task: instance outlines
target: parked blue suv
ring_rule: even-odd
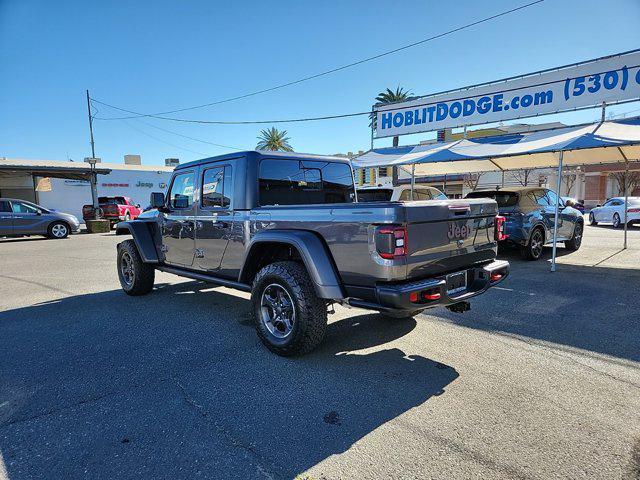
[[[553,231],[555,215],[556,193],[548,189],[537,187],[518,187],[471,192],[465,198],[492,198],[498,203],[499,213],[505,217],[505,232],[508,237],[505,242],[520,247],[524,259],[535,260],[541,258],[543,251],[543,246],[553,242]],[[565,243],[565,248],[571,251],[576,251],[580,248],[584,227],[584,220],[582,214],[576,209],[566,205],[561,198],[560,203],[558,233],[558,241]]]

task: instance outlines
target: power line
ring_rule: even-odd
[[[139,119],[135,119],[147,126],[178,136],[195,141],[227,149],[241,151],[246,150],[246,148],[242,148],[219,144],[205,140],[194,137],[189,136],[176,132],[163,128],[141,120]]]
[[[230,125],[270,124],[287,123],[294,123],[345,118],[367,115],[371,115],[373,111],[366,111],[364,112],[359,112],[326,116],[289,119],[255,120],[245,121],[230,121],[208,120],[189,119],[163,116],[150,114],[144,116],[157,119],[184,123],[207,124]],[[588,74],[584,74],[573,77],[561,78],[527,85],[527,88],[540,87],[561,83],[578,78],[605,74],[608,72],[602,71]],[[438,104],[444,100],[433,100],[440,94],[434,94],[425,96],[413,98],[401,103],[405,103],[408,101],[416,101],[424,99],[424,102],[411,104],[411,108],[420,108]],[[497,90],[489,92],[483,92],[482,96],[489,96],[501,93],[507,93],[517,91],[525,88],[521,86],[516,86],[507,89],[501,88],[496,85]],[[479,93],[451,98],[446,98],[446,102],[462,101],[466,99],[477,97]],[[115,109],[124,110],[120,108],[91,98],[91,101]],[[100,120],[110,120],[127,118],[129,117],[117,118],[94,117],[93,118]],[[379,105],[382,107],[393,107],[394,103]],[[640,67],[640,64],[626,67],[630,69]],[[460,93],[464,95],[465,89],[460,89]],[[630,100],[626,102],[616,102],[619,103],[627,103],[634,100]],[[579,109],[594,108],[590,106]],[[140,117],[133,117],[137,119]]]
[[[429,42],[498,18],[518,11],[543,2],[545,0],[537,0],[484,18],[427,38],[419,41],[384,52],[338,67],[292,81],[241,95],[203,104],[196,105],[179,109],[149,114],[137,112],[107,104],[94,99],[91,99],[96,102],[116,109],[124,112],[132,114],[132,116],[105,118],[99,118],[102,120],[122,120],[140,117],[152,117],[202,108],[230,102],[250,97],[288,87],[344,70],[350,68]]]
[[[290,123],[294,123],[354,117],[365,115],[370,115],[372,111],[360,112],[327,116],[290,119],[256,120],[246,121],[226,121],[206,120],[188,119],[162,116],[153,114],[140,115],[146,117],[177,122],[190,123],[228,125],[240,125],[263,124]],[[141,117],[116,117],[112,118],[98,117],[92,117],[98,120],[115,120],[138,119]],[[108,107],[123,110],[121,108],[93,99],[92,101]]]
[[[157,141],[171,146],[175,148],[199,155],[205,156],[208,154],[197,151],[186,148],[172,143],[159,138],[144,131],[134,126],[128,121],[124,120],[125,124],[134,130]]]

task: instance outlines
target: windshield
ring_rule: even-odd
[[[629,205],[638,206],[640,206],[640,197],[634,197],[636,198],[629,197],[628,200]]]
[[[519,196],[516,192],[496,191],[475,191],[477,192],[472,192],[467,195],[466,198],[490,198],[496,201],[499,208],[512,207],[517,205]]]
[[[126,203],[124,199],[124,197],[99,197],[97,202],[101,205],[115,205],[124,204]]]
[[[358,202],[371,202],[390,201],[392,196],[392,189],[357,189]]]

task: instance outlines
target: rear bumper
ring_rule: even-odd
[[[376,290],[376,296],[379,302],[365,302],[351,299],[346,303],[360,307],[383,311],[417,311],[427,308],[450,305],[464,301],[481,293],[503,281],[509,274],[510,266],[507,261],[497,260],[491,263],[478,267],[466,269],[467,275],[467,289],[450,295],[447,291],[446,275],[419,281],[388,285],[377,285]],[[411,293],[420,295],[424,290],[433,293],[439,293],[439,298],[434,300],[411,301]]]

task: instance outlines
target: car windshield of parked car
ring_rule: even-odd
[[[124,197],[99,197],[97,202],[101,205],[113,205],[124,204],[126,203],[124,199]]]
[[[413,200],[432,200],[436,199],[443,200],[447,200],[447,197],[441,192],[437,189],[433,187],[418,187],[414,189]],[[411,201],[411,188],[403,190],[399,198],[400,201]]]
[[[629,198],[628,201],[629,205],[636,206],[640,206],[640,197],[635,197],[637,198]]]
[[[351,203],[355,201],[355,192],[351,169],[348,164],[335,162],[306,160],[285,160],[265,159],[260,164],[259,187],[259,205],[289,205]]]
[[[499,208],[503,208],[516,206],[518,203],[519,196],[517,192],[495,191],[475,191],[477,192],[472,192],[467,195],[466,198],[490,198],[496,201]]]
[[[359,202],[371,202],[390,201],[392,197],[393,191],[392,189],[358,189],[357,192]]]

